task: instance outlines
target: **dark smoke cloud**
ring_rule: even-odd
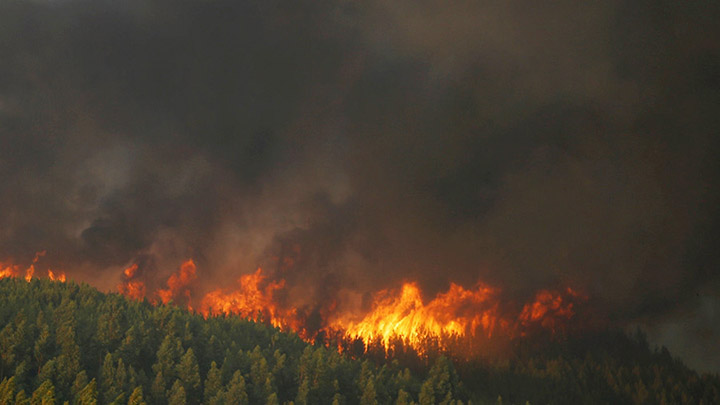
[[[124,265],[139,263],[148,282],[160,285],[185,258],[193,257],[208,288],[260,267],[288,281],[288,299],[315,310],[320,302],[335,298],[347,305],[367,305],[369,293],[410,279],[419,281],[429,293],[444,289],[451,280],[470,286],[479,279],[499,285],[509,294],[525,297],[540,288],[574,285],[588,292],[615,323],[649,325],[661,341],[680,348],[717,339],[718,286],[718,134],[720,130],[720,45],[715,2],[628,2],[528,4],[524,2],[308,1],[28,1],[8,0],[0,3],[0,258],[29,261],[37,250],[47,249],[44,261],[103,288],[114,288]],[[700,368],[720,370],[720,352],[688,356]]]

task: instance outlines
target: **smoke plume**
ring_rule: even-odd
[[[286,300],[313,312],[321,302],[336,300],[338,305],[367,307],[372,293],[412,279],[430,296],[454,283],[469,286],[481,279],[521,299],[540,289],[573,286],[589,295],[609,320],[620,325],[643,324],[671,348],[716,342],[720,334],[718,230],[720,63],[719,7],[715,2],[625,1],[579,4],[567,0],[554,3],[379,0],[364,1],[86,0],[4,0],[0,10],[0,259],[29,263],[38,250],[48,251],[39,262],[107,290],[116,289],[126,267],[137,263],[137,276],[159,289],[184,261],[193,258],[201,290],[225,285],[261,267],[270,275],[286,280]],[[686,355],[695,367],[720,370],[720,351]],[[676,334],[681,318],[696,323]]]

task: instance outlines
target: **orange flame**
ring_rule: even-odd
[[[36,271],[35,266],[41,257],[45,256],[46,251],[41,251],[36,253],[31,263],[24,273],[20,271],[20,266],[14,264],[4,263],[0,262],[0,279],[7,278],[22,278],[29,282],[31,281],[34,276]],[[64,272],[55,271],[47,269],[48,279],[55,281],[66,282],[66,276]]]
[[[480,283],[475,290],[468,290],[452,282],[449,289],[426,304],[423,303],[419,287],[414,283],[404,283],[399,295],[387,290],[382,291],[376,295],[376,302],[372,311],[358,321],[354,321],[345,316],[334,320],[333,327],[344,331],[348,337],[366,342],[378,340],[388,349],[391,339],[398,338],[418,349],[426,337],[447,338],[459,338],[476,335],[480,331],[489,338],[500,321],[497,311],[496,290]]]
[[[246,318],[257,319],[260,314],[275,327],[290,327],[290,325],[295,324],[294,319],[296,315],[295,311],[284,311],[279,309],[274,298],[274,293],[285,286],[284,280],[276,282],[266,282],[266,278],[262,272],[260,268],[254,273],[243,275],[238,280],[239,289],[227,292],[221,288],[210,292],[201,300],[200,312],[206,316],[212,315],[233,314]]]
[[[124,270],[123,274],[124,276],[124,280],[118,287],[120,293],[136,300],[141,300],[145,297],[146,291],[145,283],[143,281],[137,280],[135,278],[138,268],[138,264],[134,264]]]
[[[190,298],[190,291],[188,288],[193,280],[196,278],[196,266],[193,260],[190,259],[182,264],[178,272],[171,275],[167,282],[167,289],[162,289],[157,291],[157,294],[160,298],[162,302],[166,304],[172,300],[177,300],[180,298],[186,298],[189,302]]]
[[[19,276],[19,273],[18,266],[10,264],[6,264],[0,263],[0,279],[7,278],[15,278]]]
[[[41,251],[36,253],[31,265],[29,267],[26,271],[25,277],[24,277],[27,282],[31,281],[35,271],[35,269],[34,265],[38,262],[39,258],[45,256],[46,252],[47,251]]]
[[[62,282],[66,282],[66,276],[64,272],[54,272],[50,269],[48,269],[47,272],[48,273],[48,277],[50,280]]]
[[[429,338],[442,349],[448,349],[451,342],[467,342],[471,353],[496,335],[508,337],[525,336],[527,331],[541,329],[556,333],[575,313],[574,303],[588,299],[570,288],[563,292],[541,291],[536,294],[533,301],[519,307],[512,305],[502,306],[500,290],[482,283],[469,290],[452,282],[448,290],[425,302],[419,284],[412,282],[404,283],[400,289],[383,290],[375,294],[375,303],[370,311],[360,315],[338,310],[335,302],[328,303],[319,310],[322,320],[318,330],[310,332],[300,310],[283,304],[285,280],[270,280],[259,267],[254,273],[241,275],[235,288],[219,288],[204,295],[200,302],[198,312],[205,316],[235,315],[246,318],[265,321],[276,327],[294,331],[307,340],[312,340],[321,333],[348,341],[360,340],[367,346],[371,342],[379,342],[387,351],[397,339],[422,354]],[[188,260],[166,281],[167,287],[154,292],[162,303],[185,303],[192,311],[191,285],[197,277],[197,269],[193,260]],[[124,270],[124,282],[118,287],[121,293],[135,299],[146,297],[145,283],[137,279],[138,266],[134,264]],[[343,351],[343,345],[337,340],[338,350]],[[522,308],[514,313],[512,308]]]

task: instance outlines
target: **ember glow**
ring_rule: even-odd
[[[161,288],[147,295],[145,283],[138,279],[138,267],[135,263],[123,271],[124,282],[118,287],[121,293],[133,299],[147,298],[156,303],[175,303],[208,317],[232,315],[264,322],[285,330],[293,331],[308,341],[313,341],[320,334],[345,341],[362,341],[366,347],[372,342],[390,350],[393,343],[399,341],[420,353],[424,351],[429,338],[441,349],[449,349],[449,342],[467,342],[469,346],[478,347],[477,343],[495,338],[506,339],[524,336],[540,329],[554,333],[564,328],[575,315],[576,304],[588,300],[583,295],[569,288],[562,292],[540,290],[531,302],[517,305],[504,299],[500,289],[480,282],[470,289],[452,282],[447,290],[428,300],[416,282],[407,282],[397,289],[386,289],[375,293],[371,309],[362,313],[350,310],[339,310],[333,301],[320,311],[322,320],[319,327],[310,328],[304,312],[279,298],[287,291],[285,279],[273,280],[259,268],[253,273],[242,275],[234,287],[218,288],[202,294],[196,283],[198,279],[197,268],[193,260],[187,260],[166,281],[167,288]]]

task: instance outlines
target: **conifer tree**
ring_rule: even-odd
[[[377,394],[374,383],[373,378],[368,378],[360,400],[360,405],[375,405],[378,403],[376,398]]]
[[[272,392],[268,397],[266,403],[266,405],[279,405],[279,401],[276,393]]]
[[[49,327],[46,323],[42,323],[42,317],[39,317],[38,322],[40,324],[41,330],[39,335],[35,342],[33,351],[34,355],[35,362],[37,365],[39,370],[51,356],[52,350],[52,339]]]
[[[146,405],[143,398],[143,394],[142,387],[138,385],[132,392],[130,396],[128,401],[128,405]]]
[[[95,379],[86,384],[84,388],[80,390],[75,398],[74,404],[79,405],[89,405],[98,403],[98,397],[97,384]]]
[[[31,405],[55,405],[55,388],[50,380],[47,380],[41,384],[33,393],[30,400]]]
[[[191,347],[186,352],[182,357],[177,367],[177,374],[185,390],[187,397],[189,403],[198,403],[200,399],[200,387],[201,383],[198,364]]]
[[[165,390],[176,377],[176,365],[182,352],[181,344],[177,338],[171,335],[166,335],[157,352],[157,362],[152,366],[152,370],[156,373],[156,377],[161,376],[162,380],[162,384]]]
[[[30,402],[29,397],[28,399],[27,395],[24,390],[20,390],[15,397],[15,405],[28,405]]]
[[[165,380],[163,376],[161,371],[158,371],[152,383],[151,390],[152,398],[154,403],[161,404],[166,403],[166,389]]]
[[[399,389],[396,401],[396,405],[409,405],[411,401],[410,395],[404,390],[402,389],[403,388]]]
[[[304,378],[301,383],[298,389],[298,393],[297,394],[294,402],[298,405],[308,405],[308,399],[310,388],[309,378]]]
[[[186,393],[180,381],[176,379],[168,394],[168,405],[185,405],[187,402]]]
[[[100,390],[101,396],[104,402],[108,403],[112,401],[122,392],[122,388],[117,386],[116,381],[116,375],[117,371],[111,354],[107,353],[104,359],[101,370],[100,379]]]
[[[231,403],[241,405],[245,405],[249,404],[249,398],[247,393],[245,381],[241,374],[239,370],[234,373],[232,378],[227,387],[226,396],[226,403]]]
[[[12,403],[15,397],[16,393],[15,377],[5,378],[0,383],[0,404],[8,404]]]
[[[204,393],[203,397],[205,402],[207,403],[220,392],[222,388],[221,371],[217,368],[217,364],[213,361],[208,371],[204,386]]]
[[[433,383],[432,379],[428,378],[422,385],[420,392],[419,399],[419,405],[431,405],[435,404],[435,395],[433,387]]]
[[[71,388],[71,397],[76,398],[81,391],[86,386],[88,382],[87,373],[83,370],[77,374],[75,379]]]

